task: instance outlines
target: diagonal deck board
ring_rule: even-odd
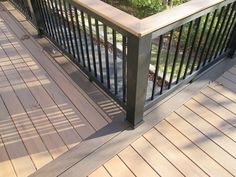
[[[127,166],[130,172],[148,165],[156,172],[156,175],[167,176],[236,176],[236,160],[235,155],[236,143],[235,139],[236,135],[236,129],[235,125],[236,115],[236,91],[236,85],[233,81],[236,79],[235,68],[235,66],[214,82],[209,84],[206,88],[202,89],[197,95],[195,95],[183,105],[162,121],[123,150],[92,173],[95,174],[103,167],[109,172],[116,166],[117,162],[113,160],[133,148],[137,154],[141,156],[145,160],[145,164],[137,163],[132,166],[128,163],[135,161],[137,162],[135,155],[131,155],[135,152],[129,152],[121,162],[123,166]],[[127,169],[118,171],[121,175],[123,171],[127,171]],[[67,177],[67,172],[60,176]],[[142,176],[142,173],[137,173],[136,176]],[[73,172],[73,168],[69,170]]]
[[[85,92],[81,92],[75,85],[66,73],[57,66],[55,62],[52,62],[48,55],[44,53],[37,43],[29,38],[23,39],[25,32],[6,12],[0,9],[0,149],[1,153],[0,162],[0,176],[13,176],[26,177],[47,164],[51,162],[82,142],[84,142],[89,137],[107,126],[112,120],[89,99]],[[86,155],[116,135],[116,131],[112,134],[88,142],[92,145],[84,151]],[[123,122],[123,117],[117,133],[128,125],[120,126]],[[92,83],[88,82],[88,86]]]
[[[43,164],[50,163],[46,165],[45,171],[38,170],[33,176],[87,176],[91,177],[104,176],[179,176],[236,176],[235,157],[235,125],[236,75],[235,66],[229,70],[215,82],[210,84],[197,95],[187,102],[185,98],[179,94],[175,103],[166,101],[167,107],[162,105],[156,107],[145,115],[145,123],[135,130],[128,129],[123,131],[121,124],[116,125],[112,116],[107,116],[97,107],[101,106],[115,108],[111,102],[104,101],[98,106],[89,99],[88,95],[92,96],[96,88],[91,84],[85,83],[85,79],[81,77],[84,89],[88,86],[90,94],[84,95],[83,91],[74,86],[64,72],[40,50],[33,40],[19,40],[25,33],[13,19],[4,12],[0,12],[0,23],[0,32],[1,36],[0,43],[0,103],[4,118],[0,118],[0,151],[5,155],[0,157],[0,169],[6,167],[7,176],[25,176],[36,170]],[[20,142],[20,151],[14,153],[14,146],[9,146],[8,142],[13,143]],[[75,71],[75,67],[63,67],[69,75]],[[28,160],[29,170],[20,163]],[[9,29],[4,20],[14,29],[14,33]],[[188,96],[194,93],[189,90],[184,90]],[[63,59],[57,59],[62,64],[67,60]],[[204,84],[200,82],[197,88],[201,88]],[[160,117],[166,118],[158,124]],[[63,153],[73,148],[69,153]],[[19,158],[22,153],[25,157]]]

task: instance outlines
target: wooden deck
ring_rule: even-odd
[[[169,116],[123,150],[108,161],[89,176],[90,177],[104,176],[111,177],[126,177],[136,176],[140,177],[153,176],[215,176],[236,176],[236,66],[235,66],[214,82],[210,84],[199,93]],[[62,175],[63,177],[68,175]]]
[[[102,110],[79,88],[69,78],[69,76],[54,63],[50,61],[51,59],[23,28],[4,10],[0,7],[0,177],[24,177],[28,176],[82,142],[89,137],[105,127],[112,122],[113,116],[109,116],[110,113],[124,114],[108,100],[98,102],[100,106],[109,111],[108,114]],[[89,92],[95,86],[87,80],[86,86]],[[98,146],[110,139],[108,136],[97,144]],[[97,91],[104,97],[101,92]]]
[[[123,120],[124,113],[103,93],[81,73],[62,56],[44,39],[34,39],[21,25],[29,30],[27,21],[7,2],[1,2],[16,18],[16,19],[0,7],[0,177],[53,177],[57,176],[64,177],[82,176],[97,177],[116,177],[189,176],[225,176],[236,176],[236,60],[227,60],[221,63],[207,75],[184,89],[177,92],[145,113],[145,122],[133,131]],[[228,70],[220,78],[209,84],[209,80],[215,80],[224,70]],[[54,58],[53,60],[44,50],[50,53]]]

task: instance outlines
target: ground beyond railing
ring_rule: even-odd
[[[165,97],[181,85],[192,80],[197,75],[211,66],[227,55],[233,56],[236,46],[236,5],[235,0],[206,0],[191,1],[172,9],[141,20],[131,16],[109,5],[98,0],[29,0],[24,2],[11,0],[26,16],[34,22],[40,34],[44,34],[71,58],[85,73],[122,106],[127,110],[127,120],[134,126],[142,122],[144,110],[149,108],[155,103]]]

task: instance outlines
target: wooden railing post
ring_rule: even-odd
[[[42,26],[44,23],[39,11],[39,8],[37,3],[36,0],[27,0],[28,6],[31,14],[32,20],[34,24],[37,29],[38,33],[38,35],[42,35],[43,34],[42,30]]]
[[[151,35],[147,35],[143,37],[138,37],[131,34],[128,37],[128,43],[127,66],[127,119],[130,124],[134,127],[135,127],[143,121],[144,103],[145,105],[147,87],[148,79],[148,74],[150,61],[151,45]]]

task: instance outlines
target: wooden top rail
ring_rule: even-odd
[[[118,9],[102,1],[98,0],[69,0],[75,7],[79,6],[79,7],[88,12],[92,13],[95,17],[99,17],[106,21],[110,24],[112,24],[116,26],[122,30],[124,30],[136,36],[141,37],[145,35],[149,34],[171,25],[171,24],[179,22],[180,23],[184,23],[188,22],[184,19],[194,16],[198,14],[204,15],[200,13],[205,10],[205,14],[224,5],[234,2],[236,0],[193,0],[173,8],[156,14],[141,20]]]

